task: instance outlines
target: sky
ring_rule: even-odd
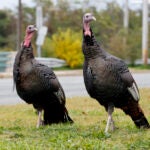
[[[15,9],[16,8],[18,4],[18,0],[1,0],[0,5],[0,9],[6,9],[4,8]],[[36,5],[31,1],[33,0],[22,0],[22,4],[23,3],[30,6],[34,7]]]
[[[18,0],[1,0],[0,7],[0,9],[4,9],[8,8],[9,9],[14,9],[16,8],[18,4]],[[130,8],[135,9],[140,8],[142,6],[141,1],[143,0],[128,0],[129,2],[129,4]],[[33,7],[36,5],[31,1],[33,0],[22,0],[22,4],[23,3],[29,6]],[[115,0],[122,6],[123,6],[123,2],[126,0]],[[98,1],[101,2],[99,4],[102,4],[102,1],[105,1],[103,0],[95,0],[96,4],[97,2],[96,6],[98,3]],[[91,4],[94,3],[94,0],[91,0],[90,2]],[[79,1],[81,0],[77,0],[75,1]],[[113,0],[109,0],[107,1],[111,1]],[[150,2],[150,0],[149,0],[149,4]],[[57,0],[53,0],[55,1]]]

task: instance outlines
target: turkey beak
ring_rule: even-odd
[[[35,26],[34,29],[35,31],[39,31],[38,30]]]
[[[93,15],[92,18],[92,20],[96,21],[96,19]]]
[[[34,30],[37,31],[38,31],[38,30],[35,24],[34,25]]]

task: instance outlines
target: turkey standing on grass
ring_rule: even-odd
[[[41,124],[49,124],[63,122],[61,123],[68,122],[73,122],[73,121],[69,116],[67,110],[65,106],[65,101],[66,101],[64,92],[56,76],[52,70],[48,67],[42,64],[35,60],[33,53],[33,50],[31,44],[31,39],[36,29],[37,28],[33,25],[29,25],[26,30],[26,34],[23,44],[22,42],[21,50],[17,53],[14,64],[13,72],[13,76],[14,82],[16,85],[16,89],[19,96],[26,102],[33,105],[38,111],[39,115],[37,125],[38,128]],[[44,111],[44,123],[41,118],[42,112],[43,109]]]
[[[83,17],[83,43],[82,48],[84,56],[85,61],[84,62],[83,70],[84,78],[85,85],[88,92],[91,97],[96,99],[101,105],[103,105],[108,113],[108,117],[107,124],[104,132],[108,132],[109,126],[111,125],[113,131],[115,127],[113,119],[112,118],[112,114],[114,110],[114,106],[121,109],[127,114],[131,117],[137,127],[149,128],[150,126],[146,118],[145,117],[143,112],[138,103],[139,99],[139,91],[136,83],[128,69],[127,65],[124,62],[124,61],[112,55],[111,55],[101,48],[101,47],[97,42],[91,29],[90,24],[91,21],[97,19],[90,13],[86,13]]]

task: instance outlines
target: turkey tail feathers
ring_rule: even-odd
[[[65,110],[64,118],[64,122],[68,122],[73,123],[73,121],[70,117],[66,108],[65,108],[64,112]]]
[[[61,123],[68,123],[66,122],[70,123],[73,123],[73,121],[70,117],[67,110],[64,106],[64,105],[57,104],[53,104],[53,105],[44,109],[44,122],[45,126],[46,124]]]
[[[145,117],[144,115],[143,117],[142,117],[138,120],[134,120],[135,125],[139,128],[150,128],[150,126],[146,118]]]
[[[130,100],[126,106],[122,107],[122,110],[128,115],[129,115],[134,122],[137,127],[140,128],[150,128],[150,126],[145,116],[144,115],[144,114],[137,101],[131,100]]]

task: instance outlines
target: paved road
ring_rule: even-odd
[[[66,97],[83,96],[87,96],[87,92],[86,92],[82,76],[59,76],[58,78],[62,85],[66,94]],[[8,79],[2,78],[4,79],[0,79],[0,105],[12,104],[23,103],[23,101],[17,96],[16,91],[13,91],[13,82],[11,78],[6,78]],[[139,87],[150,87],[150,74],[148,73],[137,73],[133,75]]]

